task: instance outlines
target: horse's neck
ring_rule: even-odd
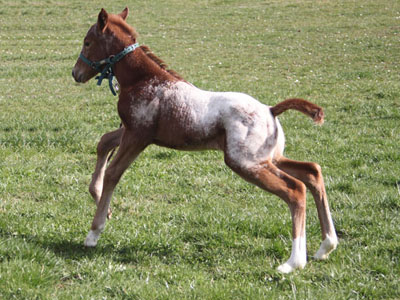
[[[139,48],[133,54],[128,56],[122,61],[116,65],[114,71],[117,79],[122,89],[130,89],[138,83],[153,79],[157,79],[159,82],[170,81],[176,81],[174,77],[172,76],[153,61]]]

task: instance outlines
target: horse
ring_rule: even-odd
[[[120,129],[104,134],[97,147],[97,162],[90,186],[90,191],[97,205],[91,227],[84,243],[85,247],[95,247],[110,215],[109,207],[113,192],[124,172],[145,148],[151,144],[179,150],[219,150],[223,152],[226,165],[245,180],[283,199],[289,207],[292,221],[292,249],[289,259],[277,268],[279,272],[287,273],[304,268],[307,262],[306,239],[306,189],[309,189],[315,201],[321,228],[322,242],[314,257],[318,260],[325,260],[338,245],[338,241],[328,202],[321,169],[317,163],[296,161],[286,158],[283,154],[285,140],[283,131],[277,116],[290,109],[297,110],[312,118],[314,122],[322,124],[324,120],[324,114],[322,108],[303,99],[295,98],[285,100],[274,106],[265,105],[247,94],[235,92],[213,92],[200,89],[185,80],[178,73],[168,69],[165,63],[150,51],[148,47],[138,45],[137,41],[138,35],[135,29],[126,22],[129,10],[125,8],[120,14],[109,14],[102,8],[96,22],[88,31],[85,37],[80,55],[71,73],[76,82],[84,84],[100,72],[99,83],[105,78],[109,79],[112,92],[111,79],[115,75],[120,87],[118,105],[118,112],[122,125]],[[107,168],[107,156],[110,151],[119,146],[117,153]]]

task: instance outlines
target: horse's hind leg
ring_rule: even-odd
[[[306,250],[306,235],[305,231],[306,205],[306,187],[302,182],[280,170],[270,161],[265,162],[251,167],[238,165],[237,162],[226,160],[227,164],[237,173],[246,180],[280,197],[288,204],[292,218],[292,249],[290,258],[287,262],[278,267],[278,271],[284,273],[288,273],[296,269],[302,269],[306,264],[307,259]]]
[[[301,162],[288,159],[284,157],[280,157],[275,163],[278,168],[285,171],[285,172],[302,181],[312,193],[317,209],[321,228],[322,240],[323,240],[319,249],[315,255],[315,258],[322,260],[328,258],[329,253],[335,249],[338,243],[338,241],[331,215],[327,199],[321,168],[318,164],[310,162]]]
[[[97,206],[99,203],[103,187],[104,173],[106,168],[108,157],[109,152],[119,146],[121,138],[124,128],[122,127],[114,131],[109,132],[103,135],[99,142],[97,146],[97,160],[95,170],[92,176],[91,182],[89,186],[89,191],[95,202]],[[108,217],[111,217],[111,211],[109,211]]]

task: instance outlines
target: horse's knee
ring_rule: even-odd
[[[291,209],[292,210],[301,211],[305,211],[306,207],[306,188],[305,184],[297,180],[290,183],[292,184],[289,186],[288,199],[286,199],[286,201]]]
[[[104,185],[115,186],[119,181],[123,173],[117,172],[116,168],[113,168],[111,165],[105,172],[104,179]]]
[[[89,186],[89,192],[93,198],[96,203],[97,204],[100,198],[101,194],[101,188],[92,181]]]
[[[97,151],[98,155],[103,155],[107,154],[110,151],[115,148],[119,145],[119,140],[121,135],[121,131],[119,130],[115,132],[109,132],[103,135],[98,143],[97,147]]]
[[[310,175],[318,179],[322,177],[322,169],[320,165],[316,163],[312,162],[309,165],[309,171]]]
[[[323,180],[322,169],[320,165],[316,163],[309,163],[308,170],[307,178],[305,182],[312,192],[318,191],[321,192],[324,188],[324,184]]]
[[[102,136],[97,146],[97,153],[98,155],[102,155],[107,153],[111,150],[109,145],[109,141],[110,139],[106,134]]]

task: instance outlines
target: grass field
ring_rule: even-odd
[[[1,0],[0,9],[0,299],[350,299],[400,299],[400,4],[399,0],[349,1],[247,1],[241,0],[177,1],[58,1]],[[243,181],[224,165],[221,152],[179,152],[152,146],[147,149],[125,174],[116,190],[112,204],[114,213],[95,249],[87,249],[82,246],[96,208],[87,190],[94,166],[96,143],[102,134],[119,126],[116,101],[105,84],[98,88],[93,80],[85,85],[76,85],[70,75],[84,37],[102,6],[111,12],[120,12],[127,5],[130,9],[128,20],[140,33],[139,42],[147,45],[185,78],[202,89],[245,92],[268,104],[274,104],[288,97],[302,97],[323,106],[327,115],[324,127],[314,126],[309,119],[296,112],[288,112],[280,117],[287,139],[286,155],[292,159],[318,161],[323,169],[330,204],[340,240],[339,247],[326,262],[310,261],[304,270],[283,276],[275,268],[290,256],[291,226],[289,211],[283,201]],[[319,248],[320,232],[315,206],[309,194],[307,213],[307,246],[310,257]]]

